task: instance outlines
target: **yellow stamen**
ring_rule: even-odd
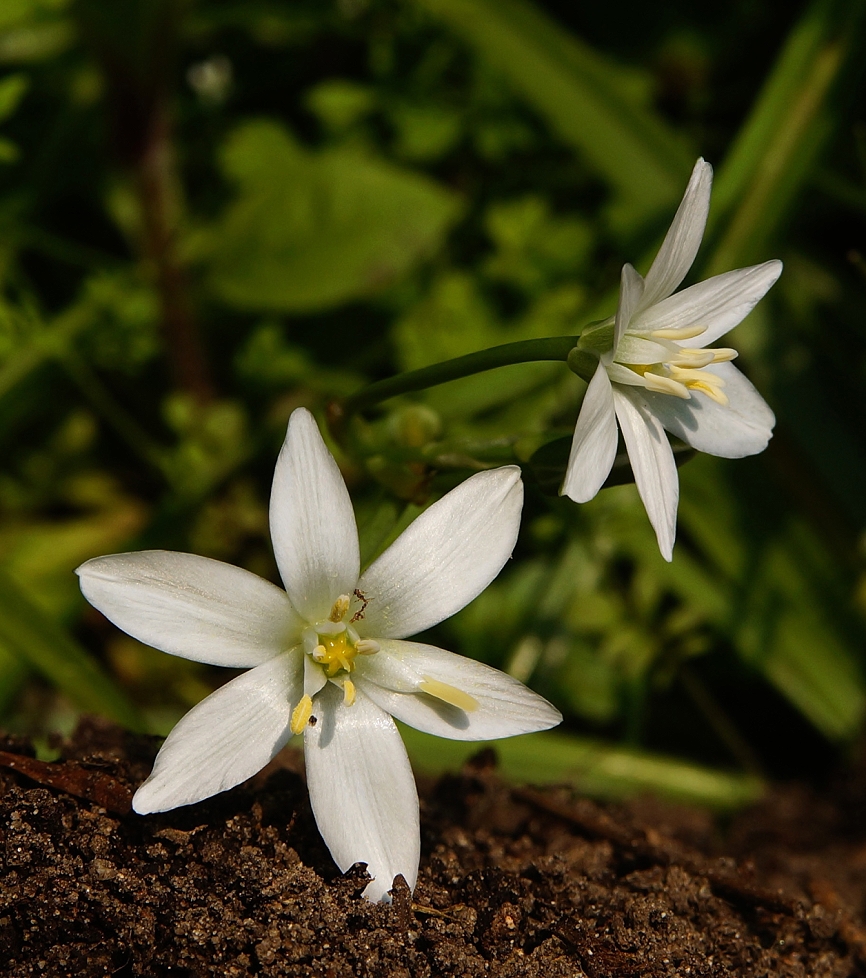
[[[730,361],[738,357],[738,352],[731,348],[719,348],[711,351],[714,355],[713,362],[717,363]]]
[[[725,385],[725,380],[708,371],[685,369],[670,365],[671,376],[690,390],[697,391],[705,394],[718,404],[725,406],[729,403],[727,397],[722,390]]]
[[[699,369],[713,363],[728,362],[739,356],[736,350],[729,348],[707,349],[694,349],[682,348],[677,356],[669,362],[673,366],[692,369]]]
[[[678,340],[684,340],[693,338],[706,332],[706,327],[695,325],[682,327],[671,327],[663,328],[650,332],[652,337],[661,339]]]
[[[341,622],[349,609],[350,601],[350,596],[343,594],[336,599],[329,615],[329,621],[336,623]]]
[[[687,368],[701,368],[715,361],[715,351],[711,350],[693,349],[687,349],[683,348],[679,352],[676,357],[669,361],[672,365]]]
[[[478,709],[479,704],[473,697],[463,691],[443,682],[425,676],[419,686],[420,690],[440,700],[467,712],[472,712]]]
[[[304,695],[295,708],[292,713],[290,724],[291,731],[295,736],[303,733],[309,721],[312,714],[313,704],[310,695]]]
[[[348,680],[344,680],[342,684],[344,696],[344,705],[351,706],[355,703],[356,692],[354,684]]]
[[[712,400],[722,406],[726,406],[730,403],[727,396],[719,387],[697,381],[689,384],[690,389],[704,393],[707,396]]]
[[[643,374],[647,389],[661,393],[675,396],[684,399],[689,399],[690,395],[688,390],[685,385],[670,378],[666,377],[648,371]]]
[[[724,387],[725,383],[724,379],[719,377],[713,373],[708,371],[687,368],[684,369],[672,364],[668,366],[670,377],[677,382],[690,387],[693,383],[704,383],[713,386]]]

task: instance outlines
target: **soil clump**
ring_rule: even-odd
[[[853,978],[866,975],[866,776],[851,776],[825,797],[801,787],[779,788],[758,806],[722,825],[708,813],[647,800],[602,806],[562,789],[511,787],[496,777],[493,753],[484,753],[459,774],[421,783],[422,862],[415,894],[398,878],[391,905],[369,905],[360,895],[366,879],[362,866],[340,875],[314,827],[298,753],[287,750],[252,782],[197,805],[143,818],[128,811],[132,792],[149,772],[158,743],[89,719],[61,746],[61,760],[50,764],[35,760],[27,741],[0,737],[0,975],[12,977],[245,978],[344,978],[453,978],[685,978]]]

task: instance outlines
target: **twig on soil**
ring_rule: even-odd
[[[0,752],[0,766],[15,771],[40,784],[59,789],[77,797],[90,801],[116,814],[125,815],[131,811],[132,792],[129,788],[109,775],[86,769],[73,762],[47,763],[22,755]]]

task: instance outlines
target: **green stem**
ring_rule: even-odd
[[[343,420],[357,412],[368,408],[384,400],[403,394],[424,389],[478,373],[504,366],[535,361],[565,361],[577,342],[577,336],[560,336],[540,339],[517,341],[469,354],[373,383],[339,404],[333,406],[333,418]]]

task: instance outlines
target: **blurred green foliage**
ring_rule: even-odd
[[[645,269],[699,154],[715,164],[717,177],[708,235],[692,278],[779,256],[787,265],[781,282],[733,336],[745,367],[777,412],[777,433],[764,457],[734,462],[700,456],[682,465],[679,537],[672,565],[663,562],[633,485],[616,485],[582,508],[555,497],[563,439],[570,435],[585,385],[559,363],[516,364],[387,401],[331,428],[330,439],[356,502],[364,560],[371,559],[434,498],[480,467],[519,462],[527,484],[525,519],[515,558],[479,600],[432,632],[429,640],[504,668],[557,702],[567,721],[558,733],[499,746],[506,772],[516,778],[567,779],[600,795],[652,789],[725,807],[754,798],[763,775],[816,775],[860,738],[866,706],[865,494],[866,148],[864,0],[666,6],[661,17],[636,4],[585,8],[536,0],[113,0],[5,0],[0,14],[0,726],[41,736],[88,710],[161,733],[226,675],[149,650],[113,629],[79,597],[72,568],[94,554],[148,547],[198,551],[277,579],[266,528],[269,481],[289,413],[300,404],[334,420],[327,406],[381,379],[510,341],[569,335],[613,311],[622,262]],[[428,770],[466,757],[409,733],[410,750]]]

